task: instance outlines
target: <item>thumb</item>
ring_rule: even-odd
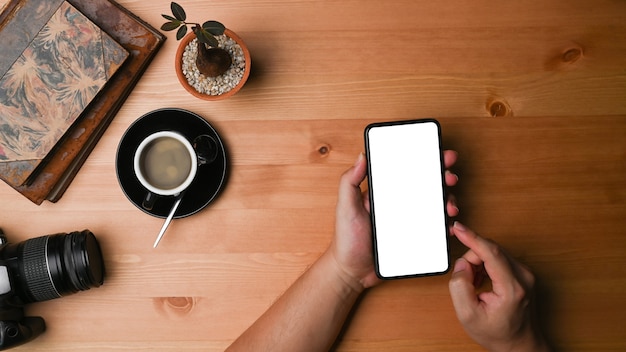
[[[470,317],[474,310],[474,307],[478,304],[478,300],[473,283],[474,281],[474,273],[471,264],[463,258],[459,258],[455,263],[450,281],[449,282],[449,288],[452,301],[459,320],[464,321]]]
[[[367,172],[367,164],[364,155],[361,153],[353,166],[344,173],[341,178],[339,188],[339,202],[352,202],[360,199],[361,196],[360,185],[364,180]]]
[[[352,168],[349,171],[347,177],[350,183],[354,186],[358,186],[365,178],[367,171],[367,165],[364,154],[360,153]]]

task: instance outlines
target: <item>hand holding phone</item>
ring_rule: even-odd
[[[366,149],[368,164],[368,176],[375,263],[377,275],[381,278],[386,279],[441,274],[446,272],[449,266],[447,223],[445,208],[446,202],[444,188],[444,166],[441,145],[441,131],[439,123],[432,119],[415,120],[370,124],[365,131]]]

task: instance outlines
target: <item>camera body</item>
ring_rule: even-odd
[[[0,351],[32,340],[45,331],[45,324],[42,317],[24,317],[24,306],[29,303],[48,300],[102,285],[104,276],[104,264],[100,247],[94,235],[88,229],[67,234],[63,233],[38,237],[14,244],[9,244],[4,234],[0,229]]]

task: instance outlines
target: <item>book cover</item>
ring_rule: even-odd
[[[64,0],[27,45],[0,79],[0,177],[11,185],[20,186],[29,182],[48,155],[128,57],[129,53],[119,44],[68,2]],[[50,3],[38,1],[33,13],[49,13]],[[12,27],[20,26],[21,21],[13,21]],[[14,49],[19,43],[12,43]]]
[[[124,47],[131,54],[126,62],[110,80],[81,116],[70,129],[67,136],[57,146],[47,162],[30,184],[12,187],[35,204],[41,204],[45,199],[55,203],[60,199],[110,123],[146,69],[167,38],[153,27],[113,0],[67,0],[76,8]],[[0,37],[4,34],[0,24]]]

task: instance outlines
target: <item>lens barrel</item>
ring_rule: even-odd
[[[25,303],[43,301],[61,297],[68,294],[86,290],[92,287],[98,287],[103,284],[104,274],[104,264],[100,247],[94,235],[88,229],[84,231],[44,236],[27,240],[17,244],[17,265],[21,280],[17,280],[22,290],[20,295]]]

